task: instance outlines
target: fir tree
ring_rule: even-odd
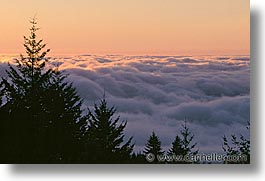
[[[185,120],[183,125],[182,123],[181,137],[180,137],[177,135],[173,143],[171,148],[168,152],[169,157],[170,157],[174,156],[178,158],[175,160],[170,160],[175,162],[173,163],[179,163],[183,164],[188,163],[192,163],[192,161],[188,160],[183,160],[183,158],[193,156],[197,154],[198,152],[198,150],[194,150],[196,146],[197,143],[192,143],[194,138],[194,136],[191,132],[187,126],[187,122]]]
[[[143,152],[146,157],[147,161],[151,163],[157,163],[159,162],[157,158],[158,156],[162,156],[164,154],[164,150],[163,152],[161,146],[161,141],[160,141],[158,136],[154,133],[156,132],[152,132],[151,136],[150,136],[144,149],[144,152]]]
[[[24,36],[24,45],[27,56],[20,55],[20,59],[16,59],[16,66],[9,64],[9,69],[7,72],[8,78],[2,78],[1,85],[1,94],[6,99],[6,103],[1,108],[1,113],[4,118],[1,125],[4,125],[3,142],[5,146],[1,150],[1,161],[9,163],[65,163],[77,159],[74,158],[77,151],[75,145],[79,142],[74,141],[76,133],[79,129],[77,122],[81,115],[80,105],[81,101],[71,84],[64,82],[65,76],[58,71],[53,69],[48,69],[45,67],[48,60],[46,56],[50,50],[48,49],[43,51],[46,45],[42,40],[37,40],[37,36],[36,32],[40,29],[36,25],[36,18],[31,20],[31,25],[29,38]]]
[[[132,137],[129,138],[127,142],[123,143],[124,141],[124,130],[126,126],[127,122],[123,122],[119,123],[120,117],[114,118],[113,117],[116,111],[115,107],[108,108],[105,98],[98,104],[100,105],[95,104],[93,113],[90,109],[86,119],[87,123],[87,128],[83,128],[83,137],[86,147],[85,152],[82,157],[83,157],[85,162],[94,163],[126,163],[130,162],[132,152],[134,145],[130,143],[132,142]]]
[[[16,59],[17,66],[15,67],[9,64],[9,70],[6,71],[9,78],[2,78],[1,86],[1,90],[6,98],[7,102],[2,108],[6,114],[5,123],[6,132],[4,133],[7,139],[5,141],[5,150],[10,156],[5,158],[15,162],[20,162],[33,161],[36,153],[38,131],[39,123],[43,122],[42,120],[36,121],[36,117],[40,117],[44,114],[40,111],[43,107],[42,100],[44,99],[43,94],[44,87],[43,86],[47,84],[49,80],[50,70],[46,71],[44,69],[47,60],[45,57],[50,50],[48,49],[42,52],[42,49],[45,48],[45,44],[42,44],[42,40],[37,41],[36,36],[36,31],[38,30],[35,19],[31,20],[32,26],[30,29],[31,32],[28,38],[24,36],[24,45],[28,58],[20,54],[20,59]]]
[[[235,135],[231,135],[231,139],[232,145],[230,145],[226,136],[223,136],[223,149],[225,152],[227,157],[232,157],[234,156],[238,158],[237,160],[226,160],[225,163],[234,164],[249,164],[250,162],[250,140],[246,138],[242,135],[241,134],[239,140],[238,137]],[[249,129],[249,122],[248,125],[246,128]]]
[[[81,108],[82,102],[75,89],[71,84],[66,82],[65,80],[67,76],[56,69],[53,71],[53,75],[51,79],[52,84],[49,87],[46,92],[48,99],[45,99],[45,105],[48,105],[47,109],[46,120],[46,131],[43,136],[48,136],[48,138],[43,137],[44,141],[46,139],[48,144],[45,144],[45,148],[46,147],[52,148],[47,151],[51,154],[49,160],[56,163],[76,163],[80,160],[79,156],[79,152],[81,152],[82,144],[80,138],[81,117],[82,112]]]
[[[183,147],[181,138],[177,135],[173,143],[172,142],[172,146],[168,152],[169,155],[181,155],[179,154],[183,155],[185,152],[184,148]]]
[[[192,134],[187,126],[187,124],[186,120],[182,126],[183,127],[182,131],[181,129],[182,141],[184,152],[184,154],[189,154],[194,155],[198,153],[198,150],[195,150],[194,152],[195,146],[198,144],[196,143],[193,144],[192,142],[194,138],[194,135]]]

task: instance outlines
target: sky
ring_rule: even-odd
[[[116,54],[141,55],[145,54],[170,55],[249,55],[250,45],[250,23],[249,0],[135,0],[67,0],[47,0],[43,1],[29,0],[1,0],[0,7],[1,14],[0,19],[1,28],[0,33],[0,53],[23,53],[23,35],[28,35],[30,26],[29,22],[30,18],[36,15],[40,29],[39,35],[47,43],[53,54]]]

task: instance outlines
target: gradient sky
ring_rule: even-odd
[[[194,55],[205,54],[222,55],[249,54],[250,46],[250,23],[249,0],[47,0],[43,1],[29,0],[1,0],[0,7],[1,16],[0,17],[1,28],[0,33],[0,53],[23,53],[23,35],[28,35],[29,19],[36,14],[41,29],[39,34],[52,50],[52,54],[81,54],[85,53],[94,54],[184,54]]]

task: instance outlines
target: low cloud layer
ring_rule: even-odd
[[[79,93],[84,100],[84,107],[91,107],[100,100],[105,92],[109,105],[113,105],[117,108],[117,112],[121,119],[128,121],[126,132],[127,136],[134,136],[134,140],[136,144],[136,151],[141,150],[152,131],[156,131],[162,141],[164,148],[167,149],[180,129],[183,120],[187,118],[189,126],[194,134],[200,150],[205,152],[214,151],[221,151],[222,137],[224,134],[228,135],[232,133],[238,134],[249,135],[245,127],[250,118],[250,101],[249,97],[250,85],[250,62],[248,56],[226,56],[222,57],[212,56],[189,57],[177,56],[131,56],[109,55],[104,56],[86,55],[71,57],[57,57],[50,60],[52,64],[60,65],[60,69],[63,70],[69,74],[68,80],[73,82]],[[0,68],[1,73],[3,68]]]

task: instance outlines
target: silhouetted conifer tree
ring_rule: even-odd
[[[124,139],[124,133],[123,133],[127,123],[125,122],[119,123],[119,117],[113,118],[116,111],[115,107],[108,108],[105,98],[98,104],[100,105],[95,104],[93,113],[90,109],[86,119],[87,123],[87,127],[83,129],[83,137],[86,147],[85,151],[86,152],[82,153],[83,161],[87,163],[128,163],[131,161],[131,157],[134,144],[131,144],[132,138],[131,136],[127,142],[123,143]]]
[[[146,161],[148,161],[150,163],[157,163],[159,162],[157,158],[158,156],[162,156],[164,154],[164,150],[163,152],[161,146],[161,141],[160,141],[158,136],[154,133],[156,132],[152,132],[152,133],[147,142],[147,144],[146,144],[143,152],[146,157],[148,157]],[[152,160],[154,161],[151,161]]]
[[[168,152],[169,155],[174,155],[175,153],[175,155],[179,154],[183,154],[185,152],[182,144],[182,141],[178,135],[177,135],[173,143],[172,142],[172,146],[171,148]]]
[[[2,95],[3,97],[2,92],[0,89],[0,138],[1,148],[3,148],[5,143],[5,132],[6,132],[5,128],[6,116],[5,112],[3,108],[3,106]],[[0,162],[0,164],[2,160],[1,159],[3,157],[5,157],[3,150],[0,149]],[[1,84],[0,86],[1,88]]]
[[[198,150],[194,150],[197,143],[192,143],[194,136],[189,130],[189,129],[187,126],[186,122],[185,120],[183,125],[182,123],[181,137],[177,135],[173,143],[171,148],[168,152],[168,154],[171,158],[173,156],[177,157],[176,160],[172,160],[173,163],[179,163],[183,164],[188,163],[192,163],[189,159],[188,157],[188,160],[183,160],[183,158],[189,156],[193,156],[197,154],[198,152]]]
[[[6,101],[0,111],[4,119],[1,121],[4,129],[3,146],[1,149],[1,162],[14,163],[67,163],[76,160],[77,148],[76,144],[77,134],[79,127],[76,123],[81,116],[81,111],[80,109],[81,101],[71,84],[64,82],[65,77],[57,70],[47,69],[45,66],[48,60],[46,55],[50,50],[48,49],[43,51],[46,45],[42,40],[37,40],[36,32],[38,31],[37,23],[34,17],[31,22],[32,26],[30,30],[29,38],[24,36],[24,45],[27,56],[20,55],[20,59],[16,59],[16,66],[10,65],[7,71],[8,78],[2,78],[1,85],[1,92]]]
[[[241,134],[239,140],[236,135],[231,135],[231,139],[232,145],[230,145],[226,136],[223,136],[223,149],[228,157],[232,158],[227,160],[226,159],[225,163],[234,164],[249,164],[250,162],[250,140],[246,138],[242,135]],[[246,128],[249,130],[249,122],[248,125]]]
[[[45,144],[45,148],[46,147],[52,148],[49,151],[51,157],[50,160],[56,163],[71,163],[78,162],[79,158],[83,143],[80,141],[80,137],[81,115],[82,114],[81,107],[82,102],[80,98],[77,94],[76,90],[71,84],[66,82],[65,80],[67,76],[63,74],[55,68],[51,80],[52,83],[47,90],[47,99],[45,99],[45,105],[48,105],[47,110],[46,118],[48,121],[47,131],[43,136],[50,136],[47,138],[42,138],[48,140],[48,144]]]

